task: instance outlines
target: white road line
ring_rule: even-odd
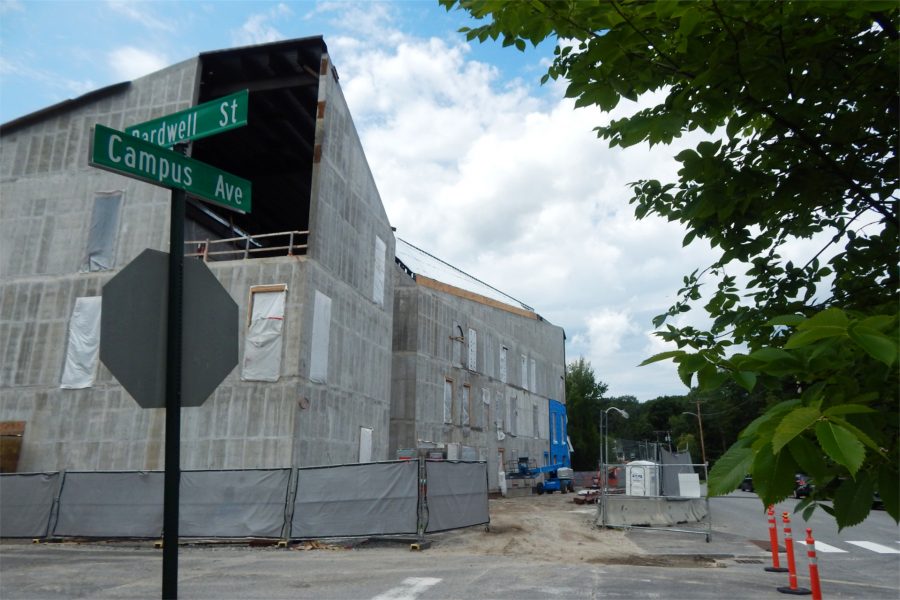
[[[887,546],[871,542],[863,541],[847,541],[847,543],[852,544],[877,553],[884,554],[900,554],[900,550],[895,549]]]
[[[403,579],[402,585],[391,589],[373,598],[372,600],[415,600],[416,596],[431,587],[443,580],[439,578],[417,577]]]
[[[817,552],[830,553],[846,553],[847,551],[837,547],[832,546],[816,539],[815,544],[815,549]]]

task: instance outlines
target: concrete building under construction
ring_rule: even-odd
[[[448,447],[462,458],[484,458],[495,478],[499,461],[524,455],[540,457],[556,433],[563,440],[565,431],[547,422],[548,400],[564,401],[564,337],[561,329],[541,319],[535,311],[467,276],[455,282],[452,268],[429,272],[423,252],[395,239],[324,41],[316,37],[206,53],[141,78],[113,85],[0,125],[0,433],[4,434],[4,470],[150,470],[163,468],[164,410],[140,409],[97,358],[101,287],[145,249],[168,249],[169,190],[88,166],[91,129],[97,123],[119,130],[245,89],[249,90],[249,125],[191,143],[190,156],[253,182],[253,209],[241,215],[188,196],[185,255],[206,263],[240,308],[239,364],[201,407],[183,409],[181,460],[184,469],[238,469],[309,466],[393,459],[402,448]]]

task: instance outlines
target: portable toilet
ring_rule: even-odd
[[[626,495],[633,496],[660,496],[659,464],[649,461],[632,461],[625,466],[626,474]]]

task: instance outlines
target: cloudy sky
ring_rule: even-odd
[[[567,331],[567,360],[585,357],[613,395],[633,395],[642,400],[686,391],[668,362],[637,368],[643,359],[666,348],[652,334],[651,318],[669,307],[684,275],[710,262],[708,247],[681,248],[682,228],[657,219],[634,220],[627,183],[644,178],[675,180],[674,147],[610,149],[591,130],[616,116],[589,109],[574,109],[558,84],[539,85],[554,50],[550,42],[524,53],[495,44],[467,44],[457,28],[470,23],[462,12],[446,13],[435,0],[394,2],[214,2],[48,1],[0,0],[0,123],[106,85],[135,78],[205,51],[319,34],[325,38],[390,219],[400,237],[534,307],[543,316]],[[619,117],[632,112],[636,105],[627,102],[616,109]]]

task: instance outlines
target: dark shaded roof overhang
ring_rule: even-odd
[[[199,53],[199,80],[197,104],[203,103],[246,88],[250,94],[247,126],[193,142],[192,157],[253,181],[253,209],[250,215],[223,215],[237,226],[253,234],[290,230],[306,230],[309,225],[309,201],[313,164],[319,83],[324,67],[331,67],[322,60],[328,49],[321,35],[263,44]]]

